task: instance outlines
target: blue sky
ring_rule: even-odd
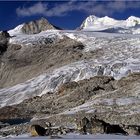
[[[27,0],[29,1],[0,1],[0,30],[8,30],[15,27],[20,24],[24,22],[27,22],[33,20],[41,18],[39,17],[44,17],[48,19],[49,21],[55,25],[65,29],[74,29],[79,26],[86,17],[90,15],[95,15],[100,17],[105,16],[109,16],[118,19],[125,19],[132,15],[139,17],[140,17],[140,1],[126,1],[122,0],[104,1],[97,1],[99,0],[93,1],[82,1],[78,0],[64,1],[31,1]]]

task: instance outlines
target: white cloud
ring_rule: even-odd
[[[31,16],[41,14],[39,15],[50,16],[62,16],[66,15],[71,11],[81,11],[88,14],[94,14],[100,16],[108,15],[112,15],[113,13],[117,13],[122,12],[128,9],[135,9],[140,7],[140,2],[138,1],[133,2],[131,1],[106,1],[108,2],[102,1],[98,2],[98,1],[67,1],[63,3],[61,1],[59,4],[59,2],[52,7],[50,8],[48,8],[48,6],[47,2],[39,2],[29,7],[18,7],[16,10],[17,15],[20,16]]]
[[[20,7],[16,9],[16,12],[18,16],[30,16],[39,14],[43,14],[43,13],[47,12],[47,5],[48,4],[44,3],[38,2],[40,3],[37,3],[31,6],[32,7],[28,7],[24,8],[26,7],[20,8]]]

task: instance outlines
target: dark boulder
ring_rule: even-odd
[[[122,125],[123,129],[130,135],[140,135],[140,126],[138,125]]]
[[[105,129],[105,133],[108,134],[119,134],[128,135],[128,133],[127,132],[122,129],[124,128],[122,128],[118,125],[114,125],[106,124]]]
[[[39,125],[32,125],[30,128],[31,137],[32,136],[45,136],[46,134],[46,129]]]

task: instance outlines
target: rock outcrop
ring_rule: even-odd
[[[7,49],[8,45],[7,47],[8,41],[10,37],[9,33],[6,31],[1,31],[0,34],[0,54],[4,53]]]
[[[55,26],[54,26],[47,21],[47,19],[43,18],[41,18],[41,19],[33,21],[26,23],[24,23],[23,27],[21,29],[22,32],[26,34],[36,34],[41,32],[42,31],[50,30],[55,29],[60,29],[58,28]]]
[[[89,121],[89,119],[85,117],[79,122],[78,127],[79,129],[80,127],[79,131],[83,134],[88,134],[86,133],[95,134],[99,133],[112,134],[120,134],[127,135],[128,133],[123,130],[124,129],[120,127],[122,126],[116,125],[112,125],[108,123],[105,122],[105,121],[98,119],[94,116],[95,117],[91,117]]]
[[[95,134],[99,133],[112,134],[116,134],[131,135],[140,135],[140,125],[130,125],[118,124],[118,125],[106,123],[106,122],[97,118],[95,117],[97,116],[94,116],[89,119],[85,117],[77,123],[77,127],[79,131],[83,134],[88,134],[86,133]]]

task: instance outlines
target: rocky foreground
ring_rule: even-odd
[[[140,85],[139,87],[140,79],[140,73],[136,73],[128,76],[119,80],[115,80],[111,77],[102,76],[98,76],[91,78],[87,80],[83,80],[78,82],[72,82],[62,85],[59,89],[57,93],[48,93],[40,97],[36,97],[28,99],[17,105],[9,106],[4,107],[0,109],[0,120],[5,122],[9,120],[14,124],[19,118],[19,122],[24,120],[28,121],[28,123],[3,127],[0,131],[1,134],[21,134],[27,132],[29,132],[28,129],[31,124],[38,124],[46,128],[46,123],[49,122],[56,126],[61,126],[76,129],[74,130],[79,130],[79,122],[85,117],[90,120],[91,117],[96,117],[95,123],[92,123],[93,132],[90,129],[90,133],[110,133],[108,131],[103,129],[105,124],[109,125],[114,133],[119,133],[117,128],[112,128],[112,126],[116,126],[127,134],[132,135],[139,135],[140,129],[139,123],[140,121],[139,105],[140,107],[139,97]],[[89,125],[87,120],[87,124],[80,124],[80,131],[85,125],[88,130],[84,131],[89,131]],[[98,129],[100,126],[102,129]],[[30,118],[32,120],[29,122]],[[108,130],[109,129],[107,125]]]

